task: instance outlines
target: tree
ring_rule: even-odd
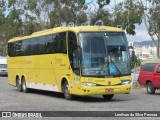
[[[85,8],[86,10],[85,4],[85,0],[54,0],[54,4],[53,9],[54,7],[53,12],[52,10],[49,16],[50,18],[50,23],[52,27],[57,26],[61,26],[63,24],[69,25],[67,24],[79,25],[86,22],[87,20],[87,15],[85,13]]]
[[[145,24],[147,31],[151,38],[155,46],[157,46],[157,57],[159,57],[160,59],[160,0],[148,0],[145,2],[144,2],[141,0],[139,0],[140,5],[143,6],[144,10],[143,12],[143,16]]]
[[[54,9],[53,6],[53,1],[51,0],[22,0],[24,1],[23,3],[23,7],[25,11],[24,15],[25,17],[25,27],[29,26],[33,29],[26,28],[26,34],[31,33],[36,31],[46,29],[51,27],[49,25],[50,21],[49,16],[50,12]]]
[[[90,24],[93,25],[94,25],[98,23],[98,22],[102,22],[102,24],[107,25],[111,25],[111,16],[108,10],[105,9],[106,5],[109,5],[110,1],[111,0],[97,0],[98,6],[97,10],[95,7],[95,10],[90,13],[90,19],[91,17]],[[92,3],[89,4],[94,4],[92,5],[96,6],[93,2],[92,0]]]
[[[120,25],[126,30],[127,34],[133,35],[137,34],[135,32],[136,24],[140,25],[144,19],[144,21],[148,32],[156,46],[156,39],[158,39],[157,50],[157,56],[160,57],[159,45],[160,43],[160,0],[147,0],[147,4],[141,0],[125,0],[116,5],[113,9],[113,12],[108,10],[106,6],[110,4],[110,0],[96,0],[98,7],[95,5],[94,0],[88,3],[85,3],[85,0],[27,0],[0,0],[0,34],[3,38],[0,44],[6,45],[6,42],[10,39],[16,36],[20,36],[29,35],[36,31],[55,27],[56,26],[60,26],[64,24],[67,25],[71,24],[74,25],[80,25],[90,21],[91,25],[94,25],[99,22],[103,23],[104,25],[115,26]],[[88,7],[94,5],[95,9],[90,8],[90,11]],[[87,13],[89,10],[89,16]]]
[[[0,54],[5,55],[6,55],[7,51],[6,53],[7,45],[7,41],[12,38],[21,34],[22,32],[22,28],[21,30],[22,24],[21,14],[23,13],[21,9],[19,9],[15,6],[17,2],[16,0],[1,0],[0,3],[0,8],[1,6],[0,11],[0,34],[2,37],[1,45],[2,53]]]
[[[124,2],[119,2],[121,3],[117,4],[114,11],[115,11],[114,18],[114,25],[118,24],[122,26],[123,30],[124,28],[128,34],[135,35],[135,24],[137,24],[139,25],[144,21],[147,31],[151,38],[155,46],[157,46],[157,57],[160,57],[160,20],[160,0],[148,0],[144,1],[140,0],[124,0]]]
[[[65,23],[66,25],[70,24],[79,25],[85,23],[87,20],[87,16],[85,12],[86,8],[85,4],[85,0],[35,0],[0,0],[0,34],[3,38],[0,42],[1,46],[0,51],[6,51],[7,41],[12,38],[18,36],[30,35],[34,32],[39,31],[45,29],[51,28],[56,26],[60,26]],[[2,53],[6,55],[6,52]],[[1,47],[4,46],[6,47]]]
[[[35,30],[38,30],[37,28],[40,30],[50,28],[57,26],[61,26],[63,24],[67,24],[72,23],[76,24],[74,25],[81,24],[87,21],[87,17],[85,13],[84,4],[85,4],[85,0],[47,0],[26,0],[22,0],[24,1],[25,17],[26,24],[33,25],[34,25],[34,23],[39,24],[38,26]],[[34,29],[37,26],[33,26]]]
[[[112,13],[113,21],[114,21],[113,24],[114,26],[119,25],[121,25],[123,29],[125,29],[127,33],[127,34],[131,35],[135,35],[136,34],[135,29],[136,29],[135,25],[138,24],[139,26],[142,22],[143,18],[143,7],[138,4],[140,3],[137,3],[137,0],[123,0],[125,1],[121,2],[115,6],[114,11],[113,15]]]
[[[6,9],[6,4],[4,0],[1,0],[0,3],[0,55],[5,55],[4,50],[5,42],[3,34],[4,36],[4,32],[2,26],[5,22],[5,14],[4,13]]]

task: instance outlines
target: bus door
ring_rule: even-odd
[[[70,79],[70,83],[71,82],[73,86],[72,87],[76,93],[81,91],[80,90],[79,88],[81,87],[80,84],[81,86],[80,81],[80,63],[78,51],[79,49],[77,43],[77,38],[75,33],[73,32],[68,32],[68,54],[71,68],[74,74],[73,73]]]

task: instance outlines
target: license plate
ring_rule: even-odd
[[[106,89],[106,92],[114,92],[114,89],[110,88],[111,89]]]

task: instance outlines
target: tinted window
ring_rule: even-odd
[[[77,41],[76,34],[72,32],[68,32],[68,51],[70,52],[75,48],[73,47],[77,46]]]
[[[58,53],[66,53],[66,33],[61,33],[54,35],[55,46],[57,47],[54,47],[55,52]]]
[[[142,67],[142,71],[151,72],[153,72],[155,68],[156,64],[154,63],[147,63]]]
[[[67,53],[66,46],[66,32],[62,33],[60,33],[49,35],[38,37],[33,38],[24,40],[22,41],[18,41],[10,43],[8,43],[8,55],[12,57],[13,56],[17,56],[34,55],[44,54],[59,53]]]
[[[22,45],[22,41],[18,41],[18,43],[17,41],[14,47],[15,47],[15,53],[14,54],[18,56],[22,54],[22,49],[21,51]]]
[[[19,55],[24,55],[29,54],[29,50],[31,50],[27,47],[29,47],[29,40],[25,40],[20,42],[22,43],[21,50],[21,54]]]
[[[14,47],[14,43],[9,43],[8,46],[8,55],[10,56],[14,56],[15,51]]]
[[[45,42],[46,38],[47,37],[44,36],[36,38],[37,39],[35,48],[37,52],[35,53],[38,54],[45,54],[46,53],[45,50]]]
[[[54,53],[55,52],[54,47],[56,46],[55,43],[54,39],[54,35],[50,35],[46,36],[46,47],[45,45],[46,48],[45,49],[47,54]]]
[[[77,51],[76,47],[77,45],[77,41],[76,34],[73,32],[68,32],[68,51],[70,62],[70,64],[75,74],[79,75],[80,73],[78,61],[77,56]]]

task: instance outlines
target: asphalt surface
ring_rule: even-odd
[[[81,112],[88,111],[140,111],[160,111],[160,91],[159,93],[158,89],[154,95],[148,95],[145,88],[132,89],[131,93],[129,94],[125,94],[115,95],[112,100],[108,101],[105,100],[100,96],[76,97],[75,99],[71,101],[65,100],[62,94],[58,93],[43,91],[37,90],[33,90],[29,93],[18,92],[16,87],[15,87],[8,85],[8,78],[6,77],[0,77],[0,111],[83,111]],[[66,119],[64,120],[73,119],[81,119],[81,117],[68,118],[64,117],[56,117],[56,119]],[[144,117],[129,117],[129,119],[143,119],[147,119]],[[89,119],[107,119],[104,117],[96,117],[90,118],[89,116]],[[121,117],[111,117],[111,119],[116,120],[117,119],[121,119]],[[158,119],[160,118],[153,117],[149,117],[149,119]],[[98,116],[98,112],[94,112],[93,114]],[[127,117],[122,117],[123,120],[128,119]],[[51,118],[44,118],[47,119],[53,119]],[[21,119],[22,118],[15,118],[17,119]],[[87,119],[88,120],[88,118],[84,118],[82,119]],[[24,118],[22,119],[27,119],[28,118]],[[32,119],[34,118],[29,118]]]

